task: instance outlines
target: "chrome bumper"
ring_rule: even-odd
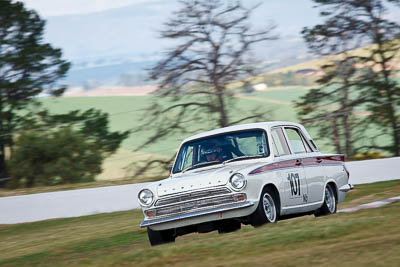
[[[338,189],[342,192],[347,192],[354,189],[354,186],[351,184],[347,184],[345,185],[344,185]]]
[[[144,221],[140,224],[140,227],[145,227],[153,225],[165,223],[184,219],[200,216],[216,213],[228,211],[236,209],[244,208],[249,207],[254,205],[254,203],[249,201],[245,201],[240,203],[228,205],[211,209],[196,211],[194,212],[177,215],[170,217]]]

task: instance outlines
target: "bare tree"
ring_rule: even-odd
[[[319,130],[319,136],[328,140],[334,140],[334,144],[336,153],[345,154],[349,157],[355,156],[356,150],[354,143],[362,137],[363,132],[357,131],[357,127],[361,125],[361,119],[355,113],[356,103],[360,104],[360,96],[356,93],[357,85],[353,82],[357,72],[356,66],[357,58],[350,56],[345,52],[340,59],[333,60],[322,66],[323,76],[316,81],[322,86],[311,90],[298,101],[295,103],[303,123]]]
[[[317,122],[316,118],[323,113],[327,116],[334,113],[337,126],[344,130],[342,136],[345,141],[345,150],[340,149],[350,157],[354,152],[353,143],[358,138],[352,137],[355,123],[353,112],[355,107],[363,105],[370,114],[363,121],[364,133],[371,124],[377,125],[382,133],[378,135],[390,135],[392,140],[389,145],[375,145],[373,141],[363,148],[373,148],[387,151],[394,155],[400,155],[400,116],[399,112],[400,100],[400,88],[394,78],[395,71],[391,63],[400,50],[400,43],[398,39],[400,35],[400,25],[387,18],[388,2],[399,4],[400,0],[313,0],[321,9],[320,15],[325,19],[323,24],[304,29],[303,34],[308,45],[313,52],[320,55],[341,55],[325,67],[326,75],[320,82],[325,87],[312,91],[298,103],[302,117],[305,121],[312,121],[320,127],[321,131],[326,131],[326,121],[322,120]],[[339,108],[332,110],[323,107],[324,112],[309,109],[311,102],[325,105],[328,100],[332,105]],[[368,45],[361,54],[350,50]],[[333,128],[332,133],[338,132]]]
[[[303,123],[318,128],[320,137],[326,137],[330,140],[334,140],[336,153],[345,153],[349,158],[355,154],[354,143],[356,139],[353,135],[357,125],[361,122],[354,114],[355,102],[359,102],[359,95],[355,92],[357,87],[354,83],[354,79],[357,74],[357,64],[360,60],[351,53],[352,50],[361,46],[362,42],[358,35],[351,34],[355,25],[352,10],[348,8],[346,1],[325,1],[315,0],[316,3],[320,3],[321,15],[325,19],[322,24],[317,25],[311,28],[304,28],[302,32],[304,39],[312,53],[321,56],[336,55],[322,66],[323,76],[316,81],[322,86],[316,89],[311,90],[296,103],[297,108]]]
[[[395,78],[397,73],[396,67],[393,66],[395,59],[399,54],[400,50],[400,24],[389,20],[386,16],[388,12],[388,7],[384,0],[369,0],[364,3],[360,3],[357,7],[362,18],[360,24],[363,30],[360,33],[373,45],[366,56],[361,56],[363,65],[367,67],[359,79],[359,90],[365,99],[367,104],[366,108],[371,114],[368,119],[369,122],[378,126],[381,135],[390,136],[391,142],[386,145],[379,144],[368,147],[386,151],[396,156],[400,156],[400,86]],[[399,4],[400,0],[389,0],[387,1]]]
[[[158,97],[149,109],[145,120],[140,130],[149,130],[154,133],[137,150],[171,135],[192,133],[216,127],[224,127],[246,121],[253,121],[264,117],[268,110],[257,107],[250,111],[240,111],[235,104],[234,92],[227,87],[228,84],[248,76],[254,71],[251,51],[255,43],[276,39],[272,32],[274,26],[270,24],[259,30],[252,30],[248,20],[256,7],[246,8],[238,1],[202,0],[197,1],[189,0],[180,1],[181,7],[165,24],[165,28],[161,33],[161,38],[170,40],[176,45],[166,52],[165,56],[150,71],[149,79],[159,82]],[[194,129],[188,129],[188,122],[194,122],[199,126]],[[148,162],[147,167],[154,162]],[[162,163],[172,162],[170,160]]]

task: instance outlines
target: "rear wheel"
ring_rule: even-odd
[[[334,190],[331,184],[328,184],[325,189],[325,195],[324,202],[321,208],[316,211],[315,215],[316,217],[328,215],[336,213],[337,209],[337,200],[335,195]]]
[[[175,239],[176,237],[174,229],[163,230],[159,231],[152,230],[151,228],[147,227],[148,236],[150,243],[152,246],[164,244],[164,243],[175,242]]]
[[[277,197],[274,191],[270,188],[265,188],[262,192],[260,200],[256,210],[250,217],[251,224],[255,227],[260,226],[266,223],[275,223],[278,218],[279,206],[279,202],[277,201]]]

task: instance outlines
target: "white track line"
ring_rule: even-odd
[[[338,211],[338,213],[345,212],[353,212],[364,209],[376,208],[381,207],[388,204],[398,201],[400,201],[400,196],[396,196],[398,197],[394,197],[382,200],[369,203],[353,207],[349,208],[346,208]]]

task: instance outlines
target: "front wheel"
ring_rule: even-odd
[[[276,222],[278,218],[279,206],[279,202],[277,201],[277,197],[273,190],[269,188],[265,188],[262,192],[259,203],[255,212],[250,216],[250,220],[251,224],[255,227],[260,226],[266,223],[274,223]]]
[[[328,184],[325,189],[325,195],[324,202],[321,208],[316,211],[315,214],[316,217],[328,215],[336,213],[337,209],[337,201],[332,185]]]
[[[152,228],[147,227],[148,236],[151,246],[161,245],[162,244],[171,242],[175,242],[175,239],[176,237],[174,229],[165,230],[157,231],[150,229]]]

